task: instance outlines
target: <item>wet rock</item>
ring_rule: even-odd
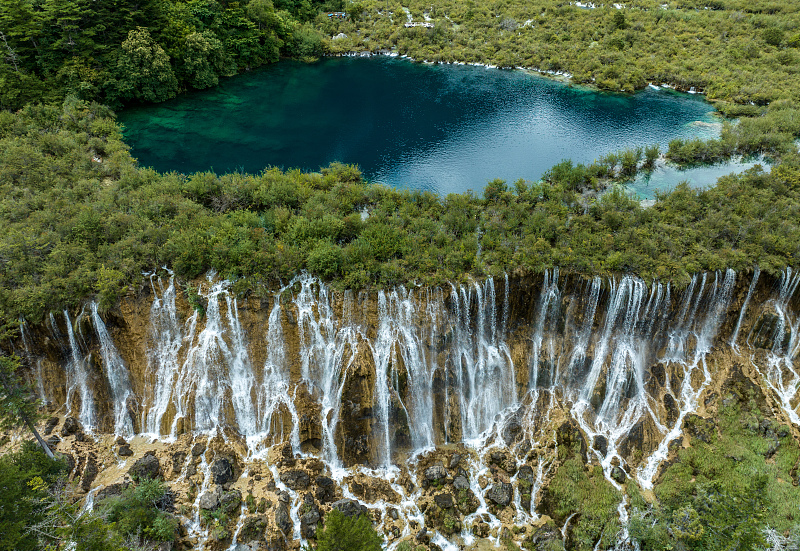
[[[281,474],[281,481],[289,488],[296,491],[306,489],[310,482],[310,477],[304,470],[291,470]]]
[[[233,468],[231,462],[226,458],[218,458],[211,464],[210,471],[214,483],[222,485],[228,484],[235,481]]]
[[[434,496],[434,501],[439,508],[445,509],[449,509],[453,507],[455,503],[452,495],[448,493],[442,493]]]
[[[711,443],[715,428],[715,424],[712,419],[708,419],[692,413],[691,413],[684,416],[683,428],[690,436],[699,440],[705,443]]]
[[[666,414],[666,420],[667,426],[673,426],[676,422],[680,414],[678,406],[676,401],[671,394],[668,393],[664,395],[663,402],[665,408]]]
[[[502,431],[502,438],[506,445],[510,447],[514,441],[516,441],[522,433],[521,412],[510,417],[507,421]]]
[[[202,442],[197,442],[199,443],[196,443],[192,446],[191,451],[192,456],[197,457],[203,454],[206,450],[206,444]]]
[[[64,421],[61,431],[61,436],[66,436],[74,434],[79,431],[80,427],[78,421],[73,417],[67,417]]]
[[[335,486],[333,481],[331,478],[324,476],[318,476],[315,480],[316,485],[315,494],[316,499],[321,503],[326,503],[333,500],[335,492]]]
[[[172,474],[176,475],[180,474],[181,470],[186,458],[186,453],[182,451],[172,453]]]
[[[134,455],[129,445],[125,444],[127,445],[123,445],[118,448],[117,452],[120,457],[130,457]]]
[[[220,498],[219,507],[225,512],[229,514],[234,512],[238,508],[242,501],[242,495],[240,491],[236,489],[232,489],[223,493]]]
[[[118,445],[123,445],[128,444],[124,437],[120,436],[117,436],[116,440],[115,438],[115,443]]]
[[[50,417],[46,423],[43,431],[44,435],[49,435],[54,429],[57,425],[60,420],[56,417]]]
[[[435,484],[447,478],[447,472],[443,466],[439,465],[435,465],[426,469],[424,475],[424,481],[429,484]]]
[[[276,509],[275,514],[275,524],[283,533],[286,537],[291,537],[293,533],[293,524],[290,516],[288,507],[285,503],[281,503]]]
[[[528,541],[532,544],[529,548],[533,549],[563,549],[562,536],[558,528],[552,524],[552,521],[551,523],[535,528],[532,533]]]
[[[332,507],[338,510],[347,517],[352,517],[357,516],[363,513],[367,513],[367,508],[354,500],[348,499],[343,499],[333,503]]]
[[[625,473],[622,468],[617,466],[612,468],[611,474],[611,478],[619,484],[623,484],[627,478]]]
[[[300,517],[301,527],[301,534],[304,539],[311,539],[316,537],[316,531],[320,518],[319,512],[315,507],[305,513]]]
[[[396,508],[392,507],[387,510],[387,512],[388,516],[393,520],[399,520],[399,514]]]
[[[454,453],[451,457],[449,463],[449,467],[451,470],[456,468],[459,464],[461,460],[461,455],[457,453]]]
[[[460,475],[455,478],[453,483],[454,487],[458,490],[466,490],[470,488],[468,480],[463,476]]]
[[[606,456],[608,452],[608,441],[606,437],[602,435],[595,435],[593,442],[592,447],[599,452],[602,456]]]
[[[146,452],[146,454],[141,458],[137,460],[129,470],[128,473],[134,480],[146,478],[154,479],[159,477],[160,473],[160,465],[158,460],[155,456],[153,452]]]
[[[221,488],[218,487],[213,490],[208,490],[203,493],[200,497],[199,502],[199,508],[207,510],[214,510],[218,508],[220,503],[220,499],[222,494]]]
[[[559,448],[566,448],[570,450],[574,453],[579,453],[584,462],[587,462],[587,443],[580,429],[575,421],[566,421],[556,430],[556,440]]]
[[[48,446],[51,450],[57,446],[57,444],[61,442],[61,439],[56,435],[52,435],[45,440],[45,441]]]
[[[527,481],[530,484],[532,484],[534,480],[534,475],[532,467],[528,465],[524,465],[519,468],[518,475],[518,479]]]
[[[502,467],[507,460],[507,456],[505,452],[499,451],[495,451],[490,454],[490,459],[493,464],[497,465]]]
[[[267,519],[262,516],[247,516],[244,521],[241,529],[236,539],[243,542],[248,542],[260,540],[264,535],[267,525]]]
[[[634,424],[619,447],[620,452],[624,457],[629,458],[641,452],[645,449],[645,431],[644,422],[641,420],[635,424]]]
[[[80,486],[83,491],[87,492],[91,489],[91,485],[99,473],[99,469],[93,452],[87,456],[86,462],[81,478]]]
[[[428,542],[430,538],[427,532],[427,528],[426,527],[422,527],[422,529],[416,534],[415,538],[417,542],[424,544]]]
[[[281,492],[278,496],[278,499],[280,503],[288,504],[291,502],[291,498],[289,494],[290,493],[283,491],[285,492]]]
[[[487,498],[496,504],[502,507],[509,505],[512,497],[512,485],[508,483],[499,483],[492,486],[487,493]]]

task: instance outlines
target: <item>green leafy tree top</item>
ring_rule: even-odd
[[[324,528],[318,533],[316,551],[381,551],[382,540],[375,530],[369,518],[365,514],[357,517],[348,517],[338,510],[334,509],[326,516]]]

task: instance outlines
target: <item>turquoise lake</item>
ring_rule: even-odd
[[[368,180],[399,187],[427,190],[442,194],[472,190],[480,192],[487,182],[498,177],[507,181],[538,179],[550,167],[566,158],[586,164],[608,153],[633,146],[659,143],[664,147],[673,137],[714,137],[721,129],[712,107],[700,97],[649,88],[634,95],[608,94],[574,87],[524,72],[455,65],[428,65],[390,57],[354,58],[327,58],[312,64],[286,61],[221,82],[215,89],[191,93],[161,104],[125,110],[119,114],[125,137],[139,163],[163,171],[195,172],[205,170],[258,172],[268,166],[316,170],[334,161],[358,164]]]

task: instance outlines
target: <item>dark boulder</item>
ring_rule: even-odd
[[[242,501],[242,495],[240,491],[236,489],[232,489],[223,493],[220,499],[219,507],[226,513],[230,514],[238,509]]]
[[[244,521],[241,529],[236,539],[243,542],[259,541],[263,536],[267,527],[267,519],[262,516],[247,516]]]
[[[499,506],[504,507],[510,504],[513,492],[512,485],[508,483],[500,483],[492,486],[487,493],[487,498]]]
[[[618,483],[622,484],[626,481],[627,477],[623,469],[618,466],[612,468],[611,474],[611,478]]]
[[[338,510],[346,516],[348,517],[352,517],[367,513],[368,509],[356,501],[349,499],[343,499],[333,503],[332,507]]]
[[[129,470],[128,474],[135,480],[146,478],[154,479],[160,477],[160,465],[158,460],[152,452],[147,452],[143,457],[137,460]]]
[[[283,533],[287,537],[291,537],[293,533],[293,523],[290,516],[288,506],[284,503],[280,503],[275,512],[275,524]]]
[[[296,491],[306,489],[310,482],[310,478],[307,472],[300,470],[291,470],[281,474],[281,481],[289,488]]]
[[[214,483],[222,485],[228,484],[235,481],[234,471],[231,462],[226,458],[218,458],[211,465],[210,470]]]
[[[434,496],[434,501],[439,508],[445,509],[449,509],[453,507],[455,503],[452,495],[448,493],[441,493]]]
[[[73,417],[67,417],[64,421],[61,431],[61,436],[66,436],[74,434],[80,430],[79,422]]]

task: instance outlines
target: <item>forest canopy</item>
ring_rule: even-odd
[[[454,193],[443,198],[428,192],[400,190],[365,182],[356,166],[334,164],[314,173],[268,168],[259,174],[162,174],[139,166],[131,157],[109,110],[100,105],[69,99],[61,106],[28,106],[15,114],[0,111],[0,317],[8,321],[24,316],[34,323],[52,309],[78,305],[87,296],[97,296],[102,307],[109,308],[148,272],[166,265],[182,278],[194,278],[212,270],[235,281],[238,292],[264,292],[306,270],[341,288],[365,288],[410,283],[437,285],[474,276],[539,272],[553,266],[590,275],[632,271],[646,278],[685,282],[694,271],[759,267],[773,274],[800,261],[800,156],[788,153],[768,173],[758,166],[742,175],[725,176],[715,187],[701,192],[682,184],[647,209],[618,188],[599,195],[593,192],[598,168],[564,162],[550,170],[539,183],[490,181],[481,196]]]

